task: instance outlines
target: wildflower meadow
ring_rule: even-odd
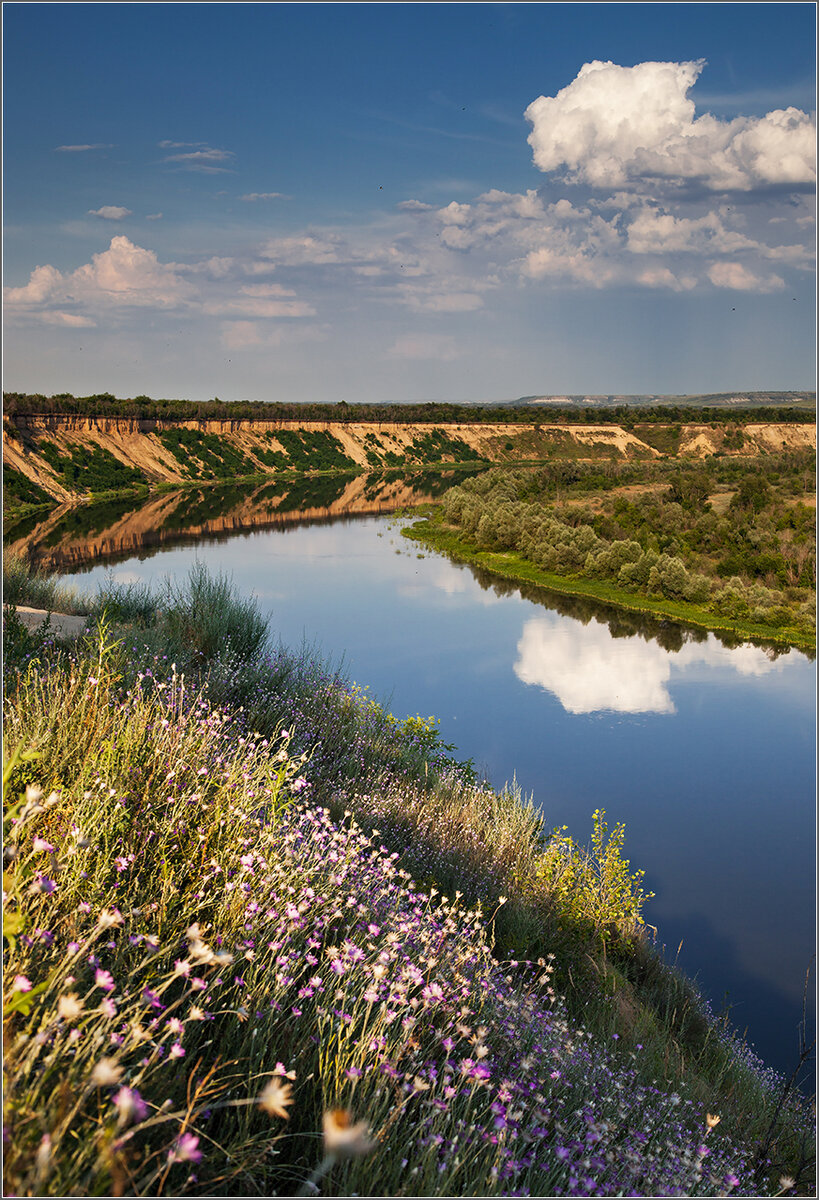
[[[111,594],[98,603],[85,636],[71,645],[23,630],[11,608],[4,619],[4,1195],[224,1195],[695,1196],[811,1194],[814,1177],[814,1114],[797,1089],[762,1065],[683,977],[664,964],[643,923],[642,875],[623,858],[625,831],[595,810],[589,847],[544,827],[543,818],[513,787],[498,793],[442,743],[432,718],[397,718],[313,654],[273,646],[252,611],[199,571],[187,588],[134,611]],[[215,640],[201,609],[218,604],[227,635]],[[229,636],[232,619],[251,634]]]

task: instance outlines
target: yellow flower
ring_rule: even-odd
[[[721,1119],[719,1115],[713,1115],[708,1112],[706,1119],[708,1129],[712,1129],[719,1123]]]

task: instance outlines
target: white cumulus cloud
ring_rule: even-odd
[[[807,188],[815,183],[815,119],[798,109],[776,110],[761,118],[740,117],[724,122],[707,113],[695,118],[695,103],[687,96],[705,66],[704,60],[688,62],[644,62],[629,68],[597,60],[583,65],[575,80],[552,97],[539,96],[524,112],[533,127],[529,139],[535,164],[546,173],[566,167],[569,180],[603,188],[655,187],[660,179],[670,184],[694,183],[708,190],[750,190],[775,184]]]
[[[21,287],[4,289],[4,301],[11,313],[35,315],[41,320],[53,321],[66,302],[84,305],[93,309],[104,310],[114,306],[150,306],[162,308],[173,307],[192,298],[192,289],[177,273],[172,266],[161,264],[154,252],[137,246],[123,235],[113,237],[108,249],[93,256],[92,261],[65,275],[51,265],[35,267],[27,284]],[[63,315],[59,323],[80,325],[88,322]]]
[[[128,216],[132,215],[132,211],[122,206],[105,205],[96,210],[88,210],[88,214],[106,220],[121,220]]]
[[[719,262],[709,267],[707,273],[708,277],[715,286],[735,290],[761,292],[772,292],[782,290],[785,282],[777,275],[772,275],[765,277],[756,275],[739,262]]]

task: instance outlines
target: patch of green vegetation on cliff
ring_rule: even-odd
[[[432,463],[444,461],[445,459],[459,461],[485,461],[479,453],[468,446],[462,439],[448,434],[443,429],[437,428],[417,437],[405,451],[406,459],[423,463]]]
[[[184,427],[162,430],[157,435],[162,444],[174,455],[188,478],[226,478],[258,473],[257,465],[239,450],[230,444],[229,440],[218,435]]]
[[[62,454],[56,444],[41,438],[35,448],[54,470],[62,484],[71,491],[98,493],[112,491],[145,485],[147,479],[141,470],[128,466],[115,457],[111,452],[98,445],[87,445],[72,447],[69,454]]]
[[[4,510],[13,511],[19,511],[35,506],[53,505],[55,501],[46,491],[33,481],[28,479],[20,472],[3,462],[3,504]]]
[[[345,453],[341,442],[327,430],[291,430],[283,429],[267,434],[268,438],[274,438],[285,448],[286,454],[271,450],[258,452],[257,456],[268,465],[286,470],[308,471],[325,470],[354,470],[358,464]]]

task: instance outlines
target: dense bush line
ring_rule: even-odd
[[[152,399],[144,395],[122,400],[109,393],[77,398],[65,392],[51,397],[12,392],[4,393],[4,412],[7,416],[41,414],[74,414],[92,416],[121,416],[135,419],[218,420],[247,419],[336,422],[455,423],[600,423],[707,423],[716,421],[733,424],[768,421],[814,423],[816,411],[787,403],[791,393],[776,393],[779,403],[712,407],[708,403],[720,399],[716,396],[681,398],[679,403],[646,406],[618,404],[608,406],[586,405],[579,407],[549,404],[545,406],[463,405],[437,402],[396,404],[349,404],[344,401],[334,404],[234,401],[195,402],[177,399]]]
[[[718,614],[776,628],[787,626],[807,632],[815,629],[815,511],[805,502],[812,496],[813,455],[790,453],[739,464],[726,459],[693,464],[634,464],[601,468],[564,462],[533,472],[492,471],[448,491],[442,499],[443,518],[484,549],[514,551],[549,573],[609,581],[629,592],[699,604]]]

